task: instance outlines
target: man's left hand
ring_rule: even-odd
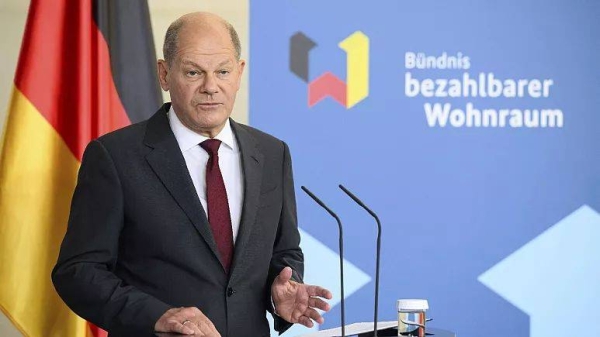
[[[330,305],[323,299],[331,299],[332,295],[330,291],[318,286],[304,284],[296,282],[291,279],[292,271],[291,267],[285,267],[276,278],[273,283],[271,289],[271,294],[277,315],[291,323],[298,323],[310,328],[314,325],[313,321],[322,324],[325,320],[317,310],[330,311]]]

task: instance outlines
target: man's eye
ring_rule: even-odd
[[[195,71],[191,70],[193,71],[189,71],[188,70],[187,75],[192,76],[196,76],[200,73],[197,71]]]
[[[217,73],[219,73],[219,75],[226,75],[230,73],[228,70],[221,70]]]

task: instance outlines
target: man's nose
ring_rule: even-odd
[[[206,74],[204,82],[201,88],[202,92],[208,95],[212,95],[218,92],[218,87],[216,79],[214,74]]]

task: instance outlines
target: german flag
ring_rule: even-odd
[[[102,336],[106,333],[90,325],[70,311],[55,292],[49,275],[57,258],[61,241],[65,233],[71,199],[76,182],[76,176],[86,144],[105,133],[145,119],[155,112],[162,102],[155,69],[155,55],[147,0],[31,0],[8,116],[0,161],[0,308],[23,334],[30,337],[55,336],[65,337]]]

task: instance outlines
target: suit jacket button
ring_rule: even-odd
[[[237,292],[232,288],[230,286],[227,290],[227,296],[230,297]]]

